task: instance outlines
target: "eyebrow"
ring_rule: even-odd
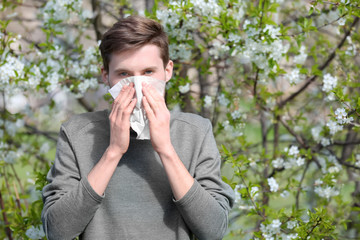
[[[125,68],[119,68],[114,70],[115,73],[122,72],[132,72],[132,71]],[[153,70],[157,70],[158,67],[156,66],[151,66],[147,67],[141,70],[142,71],[149,70],[149,69]]]

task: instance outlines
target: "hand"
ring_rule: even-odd
[[[109,149],[116,154],[121,155],[125,154],[129,146],[130,136],[130,116],[136,104],[136,98],[134,98],[135,89],[133,82],[129,86],[125,85],[121,90],[119,94],[114,101],[112,106],[112,110],[109,117],[110,123],[110,142]]]
[[[149,123],[150,133],[152,145],[155,151],[160,154],[165,152],[171,150],[172,147],[170,137],[170,113],[166,105],[165,100],[152,86],[148,84],[143,82],[142,84],[143,98],[143,104]]]

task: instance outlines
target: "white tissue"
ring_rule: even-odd
[[[109,92],[114,99],[118,96],[121,90],[124,85],[128,85],[132,82],[135,88],[137,101],[136,105],[130,117],[130,125],[133,130],[138,134],[136,139],[145,140],[150,139],[150,133],[148,124],[148,120],[146,116],[145,111],[142,105],[142,96],[143,98],[142,89],[142,82],[145,82],[152,86],[164,97],[165,85],[165,81],[155,79],[150,77],[144,76],[133,76],[121,80],[110,89]]]

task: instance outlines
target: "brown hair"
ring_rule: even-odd
[[[168,38],[162,26],[157,22],[153,20],[143,17],[139,16],[129,16],[129,17],[122,19],[117,22],[103,35],[100,46],[99,46],[101,53],[102,58],[105,71],[108,72],[109,70],[109,63],[111,59],[111,54],[115,52],[123,52],[129,50],[134,50],[139,48],[147,44],[153,44],[159,47],[160,51],[160,56],[163,60],[164,68],[165,68],[169,61]]]

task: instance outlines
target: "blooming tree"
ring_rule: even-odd
[[[360,100],[359,91],[360,39],[359,28],[360,6],[357,0],[326,1],[240,0],[179,0],[175,1],[156,1],[151,9],[138,12],[161,22],[169,36],[171,57],[175,64],[175,74],[167,86],[167,100],[169,107],[197,113],[211,119],[223,159],[224,180],[234,188],[236,198],[230,217],[229,232],[225,239],[323,239],[360,238],[360,185],[359,178],[360,162],[359,131]],[[99,56],[97,45],[103,31],[117,19],[135,12],[133,3],[124,1],[85,1],[77,0],[23,1],[3,1],[1,6],[0,55],[0,91],[1,95],[0,146],[1,183],[0,202],[5,232],[0,232],[0,237],[40,239],[45,238],[42,230],[40,216],[42,205],[39,192],[46,183],[45,175],[54,157],[57,132],[60,123],[71,114],[98,109],[105,90],[99,83]],[[37,24],[38,38],[15,26],[30,27],[32,21]],[[25,14],[27,10],[34,13],[32,20]]]

